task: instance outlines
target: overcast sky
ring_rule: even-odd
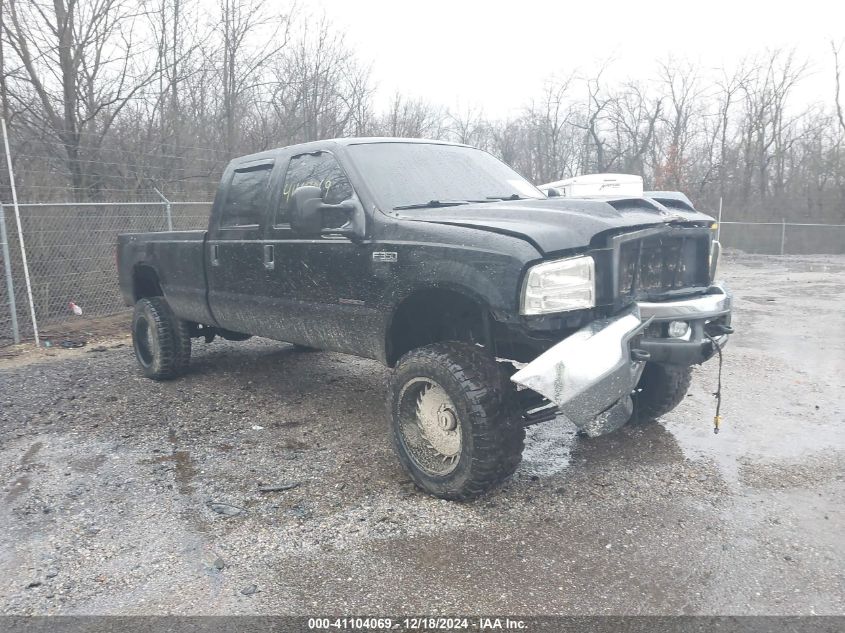
[[[579,69],[586,73],[613,58],[609,78],[652,79],[658,61],[673,56],[699,62],[705,67],[717,67],[769,47],[793,47],[811,62],[811,75],[801,87],[801,99],[831,102],[834,88],[830,39],[845,40],[845,0],[804,0],[788,2],[747,0],[659,1],[574,0],[543,1],[391,0],[312,0],[306,7],[318,11],[322,8],[335,25],[346,31],[347,39],[365,61],[371,61],[381,105],[396,90],[453,107],[481,106],[489,117],[506,117],[538,93],[544,79],[553,74],[566,74]]]

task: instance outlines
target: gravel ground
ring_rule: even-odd
[[[155,383],[140,377],[126,337],[86,350],[39,352],[0,361],[0,518],[0,612],[11,614],[373,614],[377,613],[650,614],[845,614],[843,525],[845,454],[845,257],[768,258],[736,255],[728,258],[722,274],[736,293],[736,333],[725,355],[723,433],[712,434],[716,362],[699,369],[685,403],[656,424],[626,427],[608,436],[587,440],[563,419],[531,428],[523,464],[506,487],[476,502],[461,504],[432,499],[417,491],[400,469],[389,444],[384,401],[386,371],[376,363],[335,354],[299,352],[284,344],[267,341],[197,343],[192,373],[176,382]],[[279,492],[259,492],[259,486],[297,484]]]

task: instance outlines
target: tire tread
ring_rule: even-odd
[[[689,390],[692,377],[692,367],[678,367],[653,363],[647,363],[633,397],[635,412],[635,418],[639,421],[653,420],[671,411],[679,405],[684,399]]]
[[[144,313],[151,320],[150,324],[156,331],[156,338],[158,342],[157,356],[149,367],[142,367],[147,377],[156,380],[166,380],[174,378],[184,373],[189,365],[191,353],[191,339],[188,323],[175,315],[164,297],[148,297],[139,300],[136,306],[132,326],[140,313]]]
[[[482,348],[463,342],[440,342],[410,351],[400,359],[391,377],[389,393],[390,397],[391,417],[395,416],[393,397],[403,386],[401,376],[404,368],[438,365],[450,373],[465,397],[473,435],[473,454],[468,477],[459,488],[440,490],[426,489],[440,497],[455,500],[468,500],[480,496],[512,475],[520,463],[524,444],[525,430],[514,417],[510,399],[511,391],[496,363]],[[403,464],[414,477],[413,467],[409,467],[409,460],[403,456],[399,433],[394,422],[394,444]]]

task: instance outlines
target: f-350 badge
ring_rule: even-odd
[[[398,261],[398,252],[377,251],[372,252],[372,259],[374,262],[395,263]]]

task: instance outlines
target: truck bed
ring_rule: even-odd
[[[207,289],[205,245],[207,240],[207,231],[203,230],[122,234],[118,236],[117,257],[121,292],[126,305],[133,305],[136,300],[133,288],[133,275],[138,268],[149,266],[157,271],[161,287],[167,297],[171,308],[183,318],[209,324],[214,323],[207,301]]]

